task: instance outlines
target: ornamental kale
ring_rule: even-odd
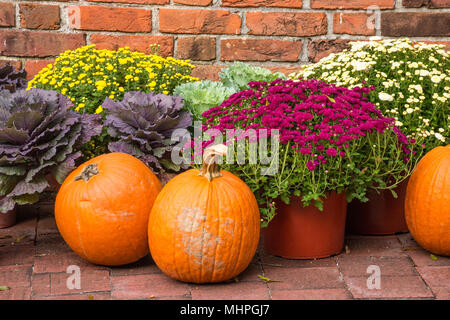
[[[90,140],[92,136],[97,135],[101,132],[100,115],[83,115],[71,110],[73,106],[70,100],[57,92],[38,89],[33,89],[28,91],[20,90],[14,93],[4,90],[0,94],[0,212],[4,213],[13,209],[17,203],[19,205],[38,202],[40,194],[49,187],[47,176],[51,175],[61,184],[67,175],[75,168],[77,159],[81,157],[81,152],[77,150],[83,144]]]
[[[232,88],[226,87],[220,82],[215,82],[207,80],[199,82],[182,84],[174,90],[174,95],[179,95],[183,98],[185,107],[193,116],[195,120],[202,120],[201,114],[211,108],[219,105],[236,91]]]
[[[226,68],[222,69],[222,71],[219,75],[222,81],[225,86],[233,88],[236,92],[239,91],[244,90],[249,88],[249,82],[253,81],[270,82],[278,78],[286,79],[285,75],[281,73],[273,73],[269,70],[261,67],[254,66],[241,62],[235,62]]]
[[[108,148],[110,152],[122,152],[130,154],[138,158],[145,163],[160,175],[166,170],[173,171],[179,171],[181,167],[175,164],[170,160],[171,152],[175,143],[171,138],[172,133],[177,129],[185,129],[192,125],[192,116],[187,112],[182,110],[184,106],[181,97],[174,97],[163,94],[158,94],[138,92],[126,92],[122,101],[116,101],[106,98],[102,105],[106,114],[106,118],[104,123],[107,128],[109,134],[115,141],[109,143]]]
[[[7,64],[0,68],[0,91],[5,90],[9,90],[10,92],[14,92],[20,89],[25,89],[27,85],[26,76],[27,72],[23,69],[15,72],[15,67],[10,65],[11,64]]]
[[[395,120],[384,116],[366,97],[371,89],[357,87],[352,90],[327,84],[321,81],[313,80],[295,82],[278,79],[269,84],[258,82],[250,82],[251,88],[235,94],[219,106],[211,109],[203,114],[206,120],[202,130],[213,129],[211,135],[214,139],[204,142],[202,148],[206,147],[214,141],[218,132],[234,138],[227,141],[232,157],[238,159],[237,163],[231,165],[229,160],[224,168],[233,172],[242,178],[253,191],[260,205],[264,227],[275,215],[275,199],[281,199],[288,204],[292,195],[301,196],[305,206],[313,204],[322,209],[322,201],[329,191],[346,192],[348,202],[357,197],[360,201],[367,201],[366,192],[368,188],[383,189],[392,189],[408,176],[414,165],[412,143],[394,124]],[[253,161],[249,155],[252,147],[251,142],[267,143],[271,147],[272,159],[263,166],[260,153],[258,161]],[[246,160],[239,162],[239,154],[243,150]],[[262,142],[265,136],[272,138]],[[247,139],[253,133],[254,139]],[[236,130],[231,135],[229,130]],[[279,140],[272,140],[277,135]]]

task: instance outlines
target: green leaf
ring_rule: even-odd
[[[398,198],[398,194],[395,192],[396,191],[392,189],[390,190],[394,198],[397,199]]]
[[[331,97],[327,96],[328,99],[333,103],[335,103],[335,99]]]
[[[5,291],[10,290],[10,287],[6,286],[0,286],[0,291]]]
[[[435,261],[439,260],[438,259],[434,254],[430,254],[430,258]]]
[[[289,203],[290,205],[290,197],[288,195],[284,194],[283,193],[280,197],[283,202],[288,205]]]
[[[13,199],[18,205],[33,204],[39,201],[39,193],[35,193],[33,194],[26,194],[14,197],[13,198]]]
[[[26,166],[14,165],[16,166],[4,166],[0,167],[0,174],[3,174],[11,176],[16,175],[22,176],[23,175],[27,172],[27,170]]]
[[[20,180],[20,177],[15,176],[3,175],[0,174],[0,196],[3,196],[7,194],[13,190],[16,185]]]
[[[160,162],[163,167],[169,170],[174,170],[172,171],[178,172],[180,170],[180,166],[176,164],[175,164],[171,161],[166,159],[162,159]]]
[[[269,278],[265,277],[261,275],[258,275],[258,279],[259,278],[263,280],[267,283],[272,282],[280,282],[282,281],[274,280],[273,280]]]
[[[321,211],[323,211],[323,202],[320,200],[315,200],[314,203],[317,208]]]

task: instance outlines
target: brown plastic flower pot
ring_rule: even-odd
[[[346,231],[349,233],[367,235],[389,235],[408,232],[408,228],[405,220],[404,209],[406,190],[408,179],[400,184],[395,190],[399,198],[394,198],[390,190],[385,190],[379,194],[374,191],[369,192],[368,197],[370,201],[363,203],[358,200],[352,201],[348,206]]]
[[[300,197],[292,197],[289,206],[281,201],[277,201],[277,213],[275,217],[266,228],[262,229],[264,247],[267,252],[273,255],[293,259],[303,259],[324,258],[341,252],[344,244],[345,227],[347,203],[345,197],[345,193],[338,194],[332,191],[324,201],[324,207],[322,212],[313,205],[304,208]]]
[[[16,210],[14,209],[6,213],[0,213],[0,229],[5,228],[11,227],[11,226],[15,225],[16,221]]]

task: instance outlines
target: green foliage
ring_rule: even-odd
[[[227,87],[220,82],[215,82],[207,80],[199,82],[182,84],[174,89],[174,94],[181,96],[184,100],[185,109],[189,111],[193,116],[194,120],[201,121],[202,119],[202,113],[213,107],[218,106],[236,91],[233,88]]]
[[[228,87],[233,88],[236,92],[244,90],[249,88],[248,83],[252,81],[270,82],[278,78],[286,79],[285,75],[281,73],[273,73],[269,70],[265,68],[260,67],[241,62],[235,62],[232,64],[228,65],[228,67],[223,69],[219,75],[224,85]]]

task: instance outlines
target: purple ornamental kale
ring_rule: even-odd
[[[158,173],[163,173],[167,170],[172,171],[179,171],[181,167],[173,163],[170,159],[171,152],[174,146],[178,142],[171,140],[172,133],[177,129],[185,129],[192,125],[192,117],[190,113],[182,110],[184,106],[182,98],[178,96],[174,97],[163,94],[136,92],[126,92],[122,101],[116,101],[106,98],[102,106],[106,114],[106,119],[103,124],[107,127],[108,133],[115,141],[108,144],[108,149],[112,152],[122,152],[130,154],[140,159]]]
[[[27,88],[26,72],[24,69],[16,71],[14,66],[11,66],[9,63],[4,66],[0,68],[0,91],[7,90],[11,92],[15,92],[16,90],[23,89]]]
[[[57,92],[39,89],[21,90],[11,93],[5,90],[0,93],[0,212],[8,212],[18,205],[37,202],[40,194],[49,186],[47,175],[53,175],[57,182],[62,183],[67,175],[75,168],[77,159],[81,157],[81,152],[77,150],[83,144],[90,140],[92,136],[100,134],[102,128],[99,115],[82,115],[72,110],[73,104],[69,99]]]

